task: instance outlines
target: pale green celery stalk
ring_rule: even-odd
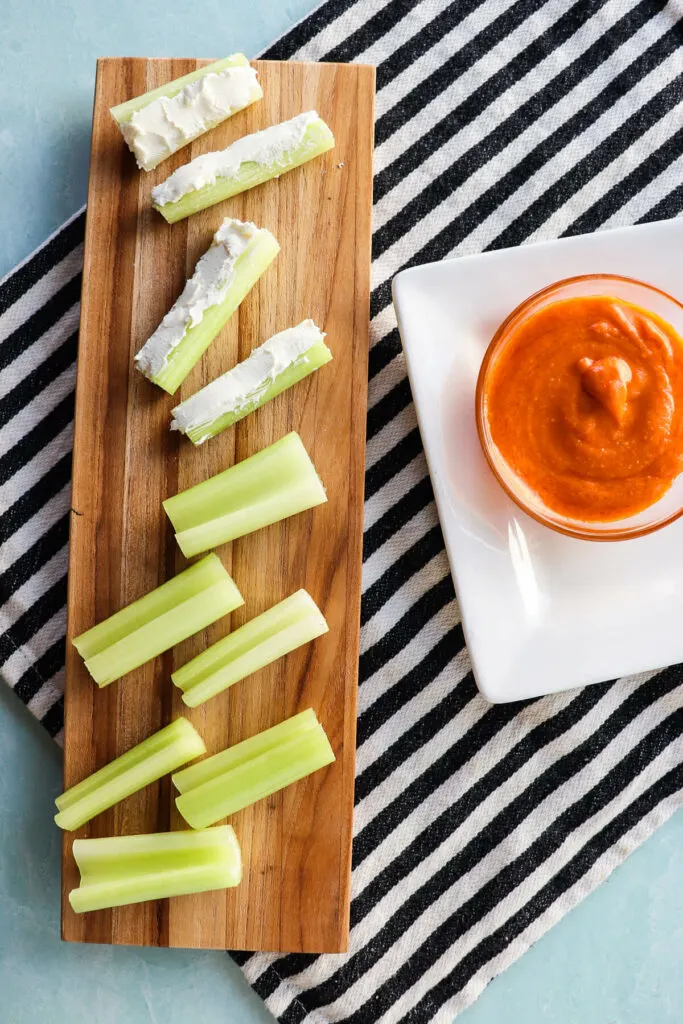
[[[223,301],[205,310],[199,323],[187,329],[181,341],[173,347],[161,371],[149,379],[170,394],[174,394],[191,370],[261,276],[280,251],[279,243],[267,229],[262,228],[235,262],[234,276]]]
[[[244,603],[236,586],[216,555],[209,555],[170,580],[74,639],[73,643],[85,661],[86,668],[99,686],[104,686],[174,646]]]
[[[184,703],[191,707],[197,706],[251,674],[327,632],[329,628],[324,617],[309,594],[303,588],[239,628],[201,653],[172,674],[172,681],[181,690]]]
[[[298,434],[292,432],[273,444],[217,475],[164,501],[163,506],[174,527],[176,539],[184,555],[189,557],[328,501],[324,488]]]
[[[244,54],[237,53],[217,61],[150,91],[110,108],[110,113],[119,125],[128,122],[133,114],[150,103],[162,97],[171,98],[176,95],[187,85],[206,76],[210,73],[218,73],[230,67],[243,66],[248,66],[249,62]]]
[[[297,736],[316,730],[319,725],[314,710],[309,708],[272,727],[227,748],[212,756],[173,774],[172,779],[174,785],[180,793],[185,793],[224,774]]]
[[[59,812],[55,817],[56,824],[62,829],[73,831],[103,811],[189,761],[205,753],[206,749],[202,739],[190,723],[185,718],[180,718],[157,732],[56,798],[55,802]]]
[[[231,375],[234,371],[229,371],[220,378],[212,382],[173,411],[172,429],[179,429],[197,446],[242,419],[331,360],[333,355],[322,340],[315,344],[281,372],[267,382],[266,386],[260,385],[241,399],[238,406],[208,422],[184,429],[179,423],[178,416],[182,416],[183,409],[191,402],[194,406],[203,394]]]
[[[174,223],[215,204],[254,187],[297,167],[332,149],[335,143],[334,137],[330,129],[321,118],[307,126],[301,142],[276,164],[264,164],[253,161],[242,163],[236,175],[229,177],[218,177],[214,183],[187,193],[177,200],[160,205],[154,202],[155,207],[169,223]]]
[[[309,775],[334,761],[335,757],[323,728],[318,724],[312,729],[306,731],[236,767],[176,797],[177,809],[188,824],[199,829],[213,824]]]
[[[242,873],[240,848],[233,829],[228,825],[201,831],[188,831],[77,840],[73,844],[73,853],[81,875],[80,886],[69,893],[69,901],[74,911],[80,913],[157,899],[236,886],[240,883]]]

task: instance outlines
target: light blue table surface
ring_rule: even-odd
[[[60,752],[11,693],[0,686],[0,1024],[219,1024],[260,1024],[271,1019],[225,954],[80,946],[59,942],[59,835],[52,825],[53,799],[61,787]],[[89,0],[0,2],[0,277],[85,201],[95,57],[99,55],[220,56],[238,49],[254,55],[315,5],[309,0],[204,0],[194,7],[178,0],[152,4],[139,0]],[[683,815],[678,814],[600,888],[485,991],[477,1003],[460,1018],[467,1024],[678,1024],[683,1021],[683,885]]]

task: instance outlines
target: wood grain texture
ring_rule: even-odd
[[[237,890],[182,897],[78,916],[71,911],[66,893],[79,883],[68,834],[64,836],[62,935],[73,941],[306,952],[345,951],[348,939],[360,592],[370,269],[374,69],[368,66],[257,62],[265,98],[179,152],[148,175],[138,171],[108,111],[111,106],[195,69],[207,61],[114,58],[98,61],[90,171],[76,402],[68,611],[64,783],[71,786],[181,713],[194,722],[212,754],[311,705],[324,725],[337,756],[336,764],[231,818],[243,851],[244,879]],[[254,453],[293,429],[299,432],[327,489],[329,503],[217,549],[246,599],[245,607],[102,691],[93,685],[70,639],[167,579],[185,565],[161,506],[163,499]],[[223,218],[229,214],[271,229],[282,251],[172,399],[133,370],[133,357],[174,301]],[[150,189],[192,156],[225,146],[241,136],[315,107],[337,137],[335,149],[301,168],[170,227],[151,207]],[[199,449],[169,430],[170,408],[243,358],[267,337],[310,316],[326,331],[334,361]],[[309,591],[326,615],[331,632],[195,710],[186,709],[170,681],[170,672],[212,642],[302,586]],[[100,815],[74,835],[97,836],[157,831],[181,827],[167,778]]]

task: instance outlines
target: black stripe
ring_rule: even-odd
[[[252,987],[261,998],[265,1001],[274,993],[279,986],[281,979],[272,966],[268,966],[265,971],[261,973],[255,981],[251,982]]]
[[[388,34],[400,22],[409,16],[420,4],[422,0],[393,0],[390,4],[375,13],[357,29],[318,58],[324,61],[348,63],[361,54],[379,39]],[[393,64],[394,56],[393,52],[389,61]]]
[[[361,610],[361,626],[365,625],[408,580],[423,569],[434,557],[444,550],[443,537],[438,523],[433,526],[390,565],[374,583],[367,588],[362,597]]]
[[[60,696],[47,712],[41,719],[41,723],[51,737],[55,737],[64,724],[64,697]]]
[[[458,158],[422,191],[408,202],[399,213],[373,234],[373,253],[380,256],[396,239],[397,229],[403,234],[439,205],[471,176],[518,137],[598,67],[649,20],[651,13],[650,0],[644,1],[623,16],[606,35],[602,36],[583,53],[529,97],[495,128]],[[469,117],[477,117],[490,103],[489,90],[511,85],[502,74],[514,75],[509,64],[463,102],[474,109],[457,107],[440,122],[424,141],[420,140],[377,176],[387,175],[387,183],[391,178],[395,164],[400,161],[394,179],[399,180],[412,171],[460,130]],[[624,76],[631,77],[627,68],[602,92],[532,150],[554,153],[583,130],[587,121],[592,121],[611,105],[606,90],[614,91],[614,83]],[[514,169],[517,189],[532,172],[523,170],[523,161]],[[376,201],[389,189],[379,182],[375,192]],[[537,168],[549,159],[549,155],[534,163]],[[554,137],[561,145],[550,143]],[[547,55],[547,51],[540,54],[540,59]]]
[[[389,660],[397,655],[440,610],[454,600],[453,584],[449,574],[424,594],[407,609],[392,628],[387,631],[382,637],[359,657],[359,678],[361,683],[365,682]]]
[[[677,24],[658,39],[619,74],[592,100],[575,113],[484,192],[479,195],[457,216],[448,223],[404,264],[404,268],[442,259],[452,251],[557,153],[567,146],[615,103],[677,49],[679,30]],[[518,122],[519,110],[532,105],[542,93],[532,97],[509,119],[488,135],[479,153],[481,165],[492,155],[490,147],[504,141],[505,146],[526,127]],[[428,189],[443,189],[445,197],[467,180],[471,158],[468,151],[434,182]],[[371,302],[372,315],[376,316],[391,301],[390,280],[373,290]],[[609,44],[613,37],[610,33],[598,42],[597,61],[602,61],[604,39]],[[622,23],[643,8],[642,4],[623,19]],[[514,244],[523,242],[526,236],[521,234]],[[504,129],[506,133],[503,140],[499,140],[498,135]],[[553,214],[555,207],[547,209],[547,217]],[[396,236],[386,241],[392,245]],[[498,240],[490,247],[500,247]],[[566,196],[558,199],[557,208]],[[440,201],[438,192],[435,197],[436,202]],[[474,164],[472,170],[476,170],[479,164]],[[441,180],[448,175],[446,183]],[[532,115],[529,124],[536,118]]]
[[[0,544],[5,542],[25,523],[36,514],[40,512],[47,503],[69,483],[71,475],[72,454],[68,452],[49,468],[45,474],[30,488],[26,491],[22,492],[15,502],[0,516]]]
[[[254,955],[251,951],[236,950],[238,951],[230,950],[228,953],[232,960],[242,969],[246,964]]]
[[[677,186],[660,200],[657,204],[650,208],[637,222],[639,224],[677,217],[683,209],[683,184]]]
[[[326,0],[320,7],[294,26],[261,54],[262,59],[281,60],[288,60],[301,48],[341,15],[355,5],[358,0]]]
[[[380,340],[374,343],[370,349],[369,358],[369,378],[371,379],[384,369],[395,357],[401,354],[402,349],[399,332],[396,326],[384,337]]]
[[[52,296],[48,299],[16,329],[0,342],[0,369],[7,367],[24,351],[42,338],[45,333],[50,329],[70,310],[79,302],[81,286],[81,273],[63,286]]]
[[[36,632],[59,610],[66,604],[67,578],[65,574],[50,587],[19,617],[15,623],[0,636],[0,667],[18,649],[30,641]]]
[[[456,27],[462,23],[474,10],[481,6],[482,0],[456,0],[430,21],[421,30],[392,52],[390,56],[381,63],[377,70],[377,90],[381,90],[406,69],[410,67]]]
[[[472,674],[468,672],[460,683],[456,684],[441,701],[413,723],[406,731],[384,750],[371,766],[356,777],[355,797],[357,802],[366,798],[408,760],[415,753],[433,740],[441,730],[457,716],[467,704],[476,698],[477,691]],[[409,696],[405,687],[401,695],[406,701],[433,679],[462,649],[462,643],[458,646],[451,641],[447,643],[438,645],[437,657],[425,659],[427,663],[427,673],[424,679],[420,678],[418,687]],[[358,866],[374,847],[370,841],[371,837],[369,833],[363,837],[367,840],[354,848],[354,866]],[[392,831],[405,817],[406,809],[403,805],[397,815],[398,807],[393,805],[392,823],[388,830]],[[384,819],[383,825],[388,825],[388,819]],[[509,714],[514,716],[516,709]]]
[[[366,472],[365,479],[365,493],[366,499],[370,498],[402,469],[406,467],[422,450],[422,446],[418,428],[414,427],[390,450],[373,464]]]
[[[377,120],[375,130],[375,142],[379,147],[410,120],[421,115],[425,107],[439,98],[446,89],[535,13],[545,7],[545,0],[518,0],[505,9],[459,49]],[[425,136],[406,150],[404,154],[376,176],[374,195],[376,201],[384,196],[387,191],[406,176],[405,166],[415,162],[417,151],[420,155],[417,162],[422,163],[453,133],[445,134],[455,114],[459,128],[468,123],[540,59],[538,42],[534,41],[488,79],[485,86],[471,94]],[[575,11],[587,5],[580,0],[552,26],[544,32],[541,38],[548,41],[543,49],[542,56],[546,56],[552,46],[555,31],[562,40],[572,33],[585,18],[578,19]],[[600,0],[590,0],[589,7],[594,8]]]
[[[461,650],[464,644],[462,625],[458,623],[442,635],[438,641],[417,664],[392,685],[387,684],[387,688],[369,707],[358,716],[357,727],[357,742],[359,747],[391,717],[444,670]],[[361,791],[356,788],[356,800],[361,799]],[[464,680],[459,686],[467,685]]]
[[[392,419],[406,408],[413,400],[408,377],[404,376],[399,382],[372,407],[368,410],[367,419],[367,440],[371,439]]]
[[[67,544],[69,533],[69,514],[62,516],[13,562],[0,576],[0,605],[9,601],[13,593],[17,590],[45,565],[53,556]]]
[[[307,1010],[300,999],[295,998],[288,1006],[283,1013],[278,1016],[278,1021],[282,1024],[302,1024],[308,1014]]]
[[[529,205],[526,210],[502,231],[495,239],[489,248],[493,249],[517,244],[538,229],[561,206],[602,170],[630,147],[649,129],[669,113],[683,98],[683,77],[675,79],[646,102],[605,139],[552,183],[546,191]]]
[[[55,407],[12,447],[0,456],[0,485],[3,484],[47,446],[73,419],[74,399],[74,393],[70,392]]]
[[[608,718],[601,727],[539,775],[487,824],[440,869],[407,899],[362,951],[362,965],[357,962],[357,956],[351,956],[341,969],[328,980],[307,992],[307,1006],[320,1007],[335,998],[340,989],[357,980],[359,966],[364,973],[385,953],[428,907],[495,848],[544,800],[591,762],[639,714],[657,700],[680,685],[680,673],[669,670],[638,687]],[[397,974],[406,976],[417,959],[414,954]],[[550,826],[550,832],[562,839],[566,833],[556,827],[562,816]],[[405,791],[400,798],[403,808],[402,819],[407,812]],[[474,911],[478,919],[483,911],[479,902]],[[433,951],[436,931],[430,936],[429,947]],[[439,783],[449,776],[441,772]],[[375,892],[377,885],[376,878],[370,888]],[[471,789],[461,799],[471,798]],[[581,702],[582,694],[572,703]],[[591,695],[593,687],[583,692]],[[276,968],[283,974],[279,961]],[[547,720],[538,729],[550,724]],[[524,861],[528,865],[530,858],[525,856]],[[428,831],[431,836],[433,825]]]
[[[492,933],[460,961],[456,969],[437,985],[402,1019],[406,1021],[423,1021],[425,1012],[433,1016],[436,1009],[463,988],[472,976],[506,948],[556,901],[590,871],[594,864],[664,800],[678,792],[683,786],[683,765],[676,765],[657,780],[586,842],[574,858],[554,875],[549,880],[526,905]],[[679,717],[676,725],[678,732],[673,738],[677,738],[683,728]],[[681,715],[677,711],[670,719]],[[622,784],[617,792],[626,788]]]
[[[424,508],[433,501],[433,493],[429,476],[425,475],[412,487],[371,526],[365,530],[363,544],[363,557],[365,562],[392,536]],[[435,509],[432,517],[437,518]]]
[[[85,213],[81,213],[68,225],[64,228],[24,265],[15,271],[0,288],[0,316],[50,270],[84,241]]]
[[[563,236],[570,236],[593,230],[602,224],[624,206],[631,198],[639,193],[683,153],[683,128],[680,128],[661,146],[649,154],[642,162],[620,181],[616,183],[585,211],[563,232]]]
[[[65,661],[65,638],[61,637],[51,645],[36,662],[29,666],[17,681],[13,690],[26,705],[35,695],[44,683],[64,667]]]
[[[78,336],[76,332],[69,337],[42,362],[13,388],[0,397],[0,429],[15,416],[52,383],[58,376],[75,363]]]

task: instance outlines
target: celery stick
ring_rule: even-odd
[[[197,446],[237,422],[332,359],[332,354],[324,343],[324,333],[309,319],[294,327],[280,332],[252,351],[249,357],[173,409],[171,429],[181,430]]]
[[[215,233],[211,246],[198,262],[193,275],[169,312],[135,357],[136,367],[150,380],[171,394],[175,392],[212,341],[278,253],[279,244],[269,230],[257,228],[252,222],[243,222],[233,218],[226,218]]]
[[[313,729],[308,730],[230,770],[176,797],[176,805],[183,818],[194,828],[204,828],[276,792],[333,762],[335,757],[323,728],[318,723]]]
[[[190,831],[79,840],[73,842],[73,853],[81,875],[80,886],[69,893],[69,900],[74,911],[79,913],[191,893],[236,886],[241,880],[241,856],[238,841],[230,825],[201,831]]]
[[[187,706],[195,707],[249,675],[327,632],[329,628],[324,617],[309,594],[303,588],[239,628],[201,653],[172,674],[172,681],[183,692],[182,699]]]
[[[273,444],[230,468],[164,501],[163,506],[173,525],[177,542],[185,556],[189,557],[325,502],[327,498],[322,484],[298,434],[292,432]]]
[[[244,603],[237,588],[217,556],[209,555],[149,593],[74,639],[73,643],[85,661],[86,667],[99,686],[104,686],[173,646]]]
[[[238,53],[213,63],[160,87],[111,108],[110,112],[117,123],[140,168],[149,171],[169,156],[203,133],[262,97],[262,91],[255,72],[244,55]]]
[[[55,822],[60,828],[71,831],[78,828],[101,812],[169,772],[206,752],[205,746],[200,736],[186,719],[181,718],[157,732],[56,798],[55,802],[59,812],[55,817]]]
[[[173,783],[180,793],[185,793],[247,762],[297,736],[317,729],[318,724],[315,712],[309,708],[270,728],[259,733],[191,766],[173,774],[172,779]]]
[[[333,148],[334,137],[330,129],[315,111],[309,111],[280,124],[239,139],[225,150],[200,156],[177,170],[164,182],[152,189],[152,197],[155,207],[170,224],[228,198],[267,181],[299,166]]]

